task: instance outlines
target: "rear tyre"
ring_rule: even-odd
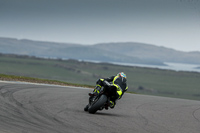
[[[88,112],[93,114],[97,112],[96,111],[100,109],[100,107],[102,107],[105,103],[107,100],[107,96],[105,95],[101,95],[101,96],[98,100],[98,101],[88,108]]]

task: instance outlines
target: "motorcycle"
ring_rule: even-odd
[[[94,114],[99,110],[103,110],[104,109],[108,110],[108,107],[110,107],[110,100],[113,101],[115,101],[116,91],[116,87],[112,85],[108,85],[110,86],[105,86],[101,87],[100,91],[99,92],[96,96],[90,96],[89,99],[89,104],[85,106],[87,107],[84,108],[84,111],[88,111],[89,113]]]

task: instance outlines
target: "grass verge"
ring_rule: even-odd
[[[100,78],[105,78],[116,74],[122,71],[126,73],[127,75],[128,92],[133,92],[141,94],[150,95],[169,97],[180,98],[185,99],[200,100],[200,83],[199,81],[200,77],[200,73],[196,72],[190,72],[178,71],[166,70],[154,68],[150,68],[131,66],[116,65],[107,63],[96,63],[81,61],[73,60],[51,59],[36,58],[24,56],[8,55],[0,55],[0,68],[1,74],[6,74],[0,77],[9,80],[20,81],[46,83],[66,85],[75,86],[83,86],[88,87],[92,86],[92,89],[95,85],[95,82]],[[11,76],[9,75],[17,75],[15,76]],[[28,77],[34,77],[32,78],[26,78]]]
[[[69,86],[84,87],[90,88],[94,88],[94,86],[90,85],[78,84],[65,82],[61,81],[53,80],[44,79],[36,78],[28,77],[20,76],[10,75],[0,74],[0,80],[5,81],[17,81],[24,82],[37,83],[52,84],[56,85]]]

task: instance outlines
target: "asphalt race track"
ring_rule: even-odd
[[[54,86],[30,84],[13,82],[8,82],[0,81],[0,133],[103,133],[169,133],[200,133],[200,101],[185,100],[141,95],[128,94],[126,93],[123,98],[119,101],[114,109],[100,111],[95,114],[89,114],[88,112],[84,112],[83,108],[88,102],[88,94],[91,90],[86,88]]]

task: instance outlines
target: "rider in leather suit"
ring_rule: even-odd
[[[92,91],[94,92],[89,93],[89,96],[93,96],[98,95],[99,92],[102,86],[111,86],[111,85],[116,87],[116,92],[115,96],[111,99],[110,100],[110,108],[114,108],[116,104],[116,100],[121,99],[121,98],[123,95],[126,90],[127,92],[128,87],[126,81],[127,81],[126,76],[127,75],[122,72],[118,73],[116,76],[112,76],[108,78],[99,79],[96,83],[96,86],[94,90]]]

